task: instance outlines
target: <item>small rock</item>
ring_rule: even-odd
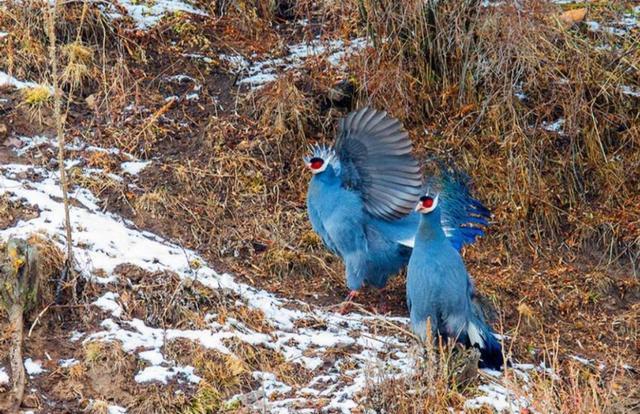
[[[85,98],[85,101],[90,109],[95,110],[96,108],[96,98],[94,94],[92,94]]]
[[[7,138],[8,134],[8,128],[6,125],[6,124],[0,122],[0,142],[2,142]]]

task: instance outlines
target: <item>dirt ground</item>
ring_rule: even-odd
[[[373,85],[354,82],[361,91],[343,100],[334,100],[335,89],[359,75],[357,62],[335,67],[320,57],[309,58],[301,67],[285,72],[275,81],[255,90],[240,82],[245,73],[219,56],[239,55],[251,61],[287,55],[287,46],[319,36],[340,35],[345,40],[367,29],[309,8],[309,25],[281,16],[268,25],[266,17],[229,14],[215,19],[178,13],[166,17],[150,31],[134,30],[129,21],[104,37],[93,27],[83,35],[87,42],[101,40],[112,43],[103,50],[95,49],[89,76],[74,93],[65,125],[68,143],[78,138],[92,145],[122,150],[120,154],[68,150],[67,155],[84,161],[68,170],[72,184],[91,189],[103,210],[129,219],[136,228],[153,232],[201,254],[218,272],[229,272],[246,284],[327,310],[337,309],[347,292],[340,260],[327,252],[307,221],[305,200],[308,177],[301,160],[309,143],[332,141],[337,118],[365,103],[384,104],[386,98],[361,92]],[[500,200],[495,187],[501,185],[473,177],[487,174],[485,166],[462,159],[476,185],[473,191],[495,215],[486,235],[464,251],[465,261],[490,309],[497,330],[503,334],[513,361],[531,363],[569,361],[575,356],[588,359],[603,380],[616,378],[619,394],[627,394],[637,409],[640,360],[640,283],[632,238],[640,232],[640,188],[620,204],[620,216],[610,215],[619,244],[629,240],[625,254],[611,253],[595,242],[591,246],[568,212],[554,233],[539,228],[546,205],[528,204],[528,213],[520,217],[506,198]],[[196,391],[183,384],[141,387],[132,380],[138,362],[129,354],[107,344],[99,351],[79,347],[63,339],[72,331],[86,331],[100,322],[99,312],[84,302],[51,307],[27,339],[25,354],[51,357],[43,362],[50,374],[36,378],[29,386],[44,390],[59,402],[55,412],[77,412],[88,407],[77,396],[122,401],[142,412],[169,394],[193,395]],[[0,123],[9,129],[0,146],[0,162],[56,167],[55,152],[48,146],[35,147],[18,157],[18,136],[55,135],[51,105],[35,108],[24,104],[23,92],[0,87]],[[477,142],[460,138],[459,147],[444,151],[441,140],[450,135],[434,116],[422,124],[409,117],[405,120],[420,160],[435,152],[455,158],[476,146],[501,171],[499,152],[506,155],[508,143],[482,143],[491,133],[476,130]],[[378,313],[378,302],[387,301],[390,316],[407,316],[403,274],[394,278],[383,293],[371,289],[356,300],[365,310]],[[189,305],[202,312],[232,299],[213,299],[195,293],[174,310],[171,321],[157,320],[157,324],[197,326]],[[0,231],[37,214],[37,209],[2,196],[0,200]],[[129,314],[147,321],[165,313],[155,306],[174,291],[168,288],[161,293],[145,290],[144,299],[130,303]],[[126,159],[125,152],[153,163],[139,174],[120,181],[109,178]],[[138,284],[175,286],[179,283],[172,274],[151,275],[128,268],[122,270]],[[25,55],[16,53],[16,75],[33,79],[38,61],[27,65]],[[75,371],[60,370],[53,362],[68,358],[92,362]],[[105,292],[88,282],[80,298],[93,298]],[[102,168],[103,174],[88,179],[81,174],[81,168]],[[59,30],[63,34],[76,19],[74,7]],[[34,393],[24,403],[25,408],[44,406]],[[173,350],[178,360],[190,351],[185,343]],[[637,137],[628,152],[639,156]],[[575,221],[588,220],[588,213],[581,211]],[[627,129],[638,132],[637,117]],[[528,104],[532,109],[546,104],[541,101]],[[0,350],[7,350],[6,338],[0,341]],[[401,116],[399,108],[383,108]],[[306,372],[289,372],[304,379]],[[122,297],[126,286],[117,287]],[[102,70],[101,60],[111,66]],[[472,122],[462,116],[458,123]],[[197,54],[209,59],[188,57]]]

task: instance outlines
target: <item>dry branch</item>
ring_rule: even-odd
[[[29,245],[22,239],[10,239],[7,244],[6,249],[3,255],[0,270],[0,283],[2,287],[0,291],[0,304],[8,314],[11,332],[10,362],[12,374],[12,395],[7,412],[17,412],[22,402],[25,386],[25,373],[22,352],[24,321],[24,315],[36,302],[39,284],[38,255],[36,248]]]

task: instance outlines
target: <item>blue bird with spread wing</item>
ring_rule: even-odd
[[[346,299],[351,300],[365,284],[380,288],[385,286],[389,277],[406,266],[410,258],[420,214],[413,211],[422,189],[423,182],[418,163],[412,155],[412,142],[399,121],[383,112],[366,107],[349,114],[340,121],[335,147],[319,146],[312,147],[310,155],[304,158],[305,164],[313,174],[308,187],[307,202],[308,214],[313,228],[329,250],[341,257],[344,263],[349,295]],[[442,222],[448,241],[455,250],[472,242],[483,233],[482,227],[488,225],[489,211],[470,195],[463,175],[444,173],[441,180],[442,198]]]
[[[480,367],[499,370],[503,364],[502,348],[491,329],[475,309],[472,301],[473,287],[461,256],[448,239],[442,227],[439,197],[428,194],[421,197],[415,209],[421,216],[411,257],[408,264],[406,289],[412,329],[414,333],[424,339],[428,337],[435,339],[439,336],[446,340],[450,338],[464,345],[477,347],[480,351]]]

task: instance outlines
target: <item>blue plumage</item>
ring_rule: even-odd
[[[307,203],[309,216],[313,228],[320,236],[327,247],[344,260],[348,288],[353,291],[358,290],[366,283],[381,288],[385,286],[388,276],[395,273],[408,262],[411,249],[396,243],[379,230],[367,223],[373,218],[363,209],[362,201],[357,193],[344,188],[333,167],[329,166],[323,173],[314,175],[309,185]]]
[[[365,283],[380,288],[386,284],[389,276],[396,274],[408,263],[420,217],[413,210],[423,185],[419,166],[411,154],[411,142],[399,121],[373,109],[365,108],[350,114],[341,121],[335,147],[316,146],[304,161],[313,174],[308,190],[307,201],[308,214],[313,228],[320,236],[327,247],[344,260],[348,288],[352,291],[360,290]],[[483,234],[482,227],[488,225],[489,212],[481,203],[472,198],[467,187],[467,178],[461,173],[444,168],[440,177],[428,179],[429,183],[440,189],[442,196],[442,223],[450,244],[459,250]]]
[[[408,266],[406,291],[412,329],[417,335],[424,339],[427,335],[428,325],[431,329],[431,337],[435,339],[439,335],[446,339],[451,338],[467,346],[476,346],[481,352],[480,366],[496,369],[500,369],[503,363],[502,349],[491,329],[473,307],[472,301],[473,287],[460,254],[447,239],[441,223],[441,208],[437,197],[423,196],[416,209],[421,215],[414,247]]]

